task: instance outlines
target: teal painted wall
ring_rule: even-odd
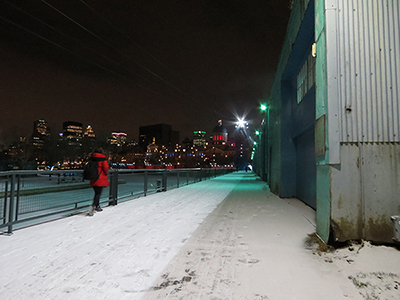
[[[329,157],[327,122],[329,122],[327,115],[327,75],[326,66],[327,62],[326,41],[325,0],[315,0],[315,35],[316,51],[317,55],[316,60],[316,119],[322,120],[316,124],[316,137],[315,135],[316,149],[320,150],[316,160],[317,168],[316,190],[317,192],[317,234],[326,242],[328,242],[330,230],[331,206],[331,187]]]
[[[272,192],[285,197],[293,196],[290,185],[287,180],[282,180],[283,173],[282,172],[283,165],[285,165],[286,155],[282,148],[282,118],[286,115],[282,110],[282,80],[283,74],[287,66],[292,51],[293,45],[297,37],[304,15],[305,10],[311,0],[297,0],[294,5],[289,22],[284,44],[281,53],[279,62],[271,92],[271,95],[267,104],[269,108],[269,121],[270,127],[268,131],[269,133],[269,144],[272,149],[263,149],[264,153],[271,154],[267,159],[272,163],[269,169],[270,173],[267,177]]]
[[[279,62],[271,92],[267,105],[269,106],[269,144],[272,149],[258,149],[265,154],[271,153],[270,162],[271,160],[270,172],[267,176],[271,191],[282,197],[288,197],[295,196],[296,190],[296,176],[291,177],[293,165],[291,161],[295,152],[294,145],[287,141],[292,136],[285,120],[290,114],[290,107],[285,107],[290,96],[289,89],[286,85],[291,84],[285,76],[289,73],[295,73],[297,68],[302,67],[294,63],[299,62],[299,58],[293,59],[293,48],[300,31],[307,7],[311,0],[297,0],[294,5],[289,22],[285,40],[281,53]],[[317,233],[326,243],[329,239],[330,227],[331,204],[330,193],[330,175],[329,154],[327,128],[327,88],[326,65],[325,0],[315,0],[312,8],[315,14],[313,27],[317,53],[316,62],[315,115],[316,122],[315,133],[315,148],[320,149],[319,154],[316,158],[316,184],[315,188],[317,213]]]

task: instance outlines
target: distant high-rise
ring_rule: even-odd
[[[87,126],[84,132],[84,137],[87,138],[93,138],[93,140],[96,136],[92,126],[91,125],[87,125]]]
[[[206,132],[204,131],[194,131],[193,134],[193,144],[196,146],[205,146],[206,144]]]
[[[42,149],[47,141],[50,139],[50,129],[48,126],[47,122],[44,120],[36,120],[38,121],[34,121],[33,131],[30,142],[33,146],[39,149]]]
[[[218,124],[213,130],[212,135],[213,144],[216,145],[224,145],[227,143],[228,137],[228,132],[226,128],[222,125],[222,120],[220,120],[219,119]]]
[[[63,123],[63,133],[62,135],[64,140],[67,141],[68,145],[73,146],[82,146],[83,130],[83,124],[78,122],[68,121]]]
[[[120,147],[126,144],[127,138],[127,134],[122,132],[113,132],[111,136],[112,137],[108,139],[108,143],[112,145],[116,145],[116,146]]]
[[[171,125],[165,124],[155,124],[157,125],[143,126],[139,128],[139,145],[144,149],[146,149],[147,145],[151,144],[155,144],[161,146],[165,146],[174,145],[179,143],[179,132],[172,130]]]

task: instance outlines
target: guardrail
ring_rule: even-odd
[[[87,209],[92,203],[94,194],[88,180],[82,178],[83,170],[65,170],[63,171],[16,171],[0,172],[0,230],[7,234],[11,234],[14,227],[27,226],[81,212]],[[109,170],[109,180],[110,186],[104,189],[100,200],[100,204],[116,205],[117,203],[153,193],[166,191],[174,188],[232,172],[232,169],[198,169],[171,169],[113,170]]]

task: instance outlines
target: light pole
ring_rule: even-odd
[[[261,146],[262,164],[262,179],[268,182],[269,184],[269,176],[270,176],[269,172],[271,165],[270,167],[269,138],[269,107],[265,104],[260,104],[260,110],[264,113],[264,117],[263,124],[261,140],[262,144]]]
[[[252,142],[248,134],[248,129],[249,125],[248,121],[246,121],[244,117],[237,117],[237,121],[235,122],[236,150],[236,164],[239,168],[247,170],[247,166],[249,162],[249,147],[251,147]]]

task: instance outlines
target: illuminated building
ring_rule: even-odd
[[[127,134],[125,133],[119,132],[121,133],[115,132],[113,132],[111,138],[108,139],[108,143],[112,145],[115,145],[119,147],[125,145],[126,143],[127,138]]]
[[[92,126],[90,125],[88,125],[85,130],[84,133],[84,137],[87,138],[93,138],[94,140],[95,136],[95,133]]]
[[[215,127],[214,128],[212,134],[212,141],[214,145],[225,145],[227,142],[228,138],[228,134],[227,130],[222,124],[222,120],[219,120],[218,123],[219,124]]]
[[[38,121],[34,121],[33,132],[31,138],[31,145],[38,149],[42,149],[44,146],[45,142],[49,140],[50,136],[50,129],[48,126],[47,122],[44,120],[36,120]]]
[[[193,134],[193,145],[198,146],[205,146],[206,144],[206,140],[205,135],[206,137],[206,132],[204,131],[194,131]]]
[[[63,123],[63,133],[62,135],[64,140],[67,141],[68,145],[73,146],[82,146],[83,131],[83,127],[82,123],[70,121],[68,121]]]

